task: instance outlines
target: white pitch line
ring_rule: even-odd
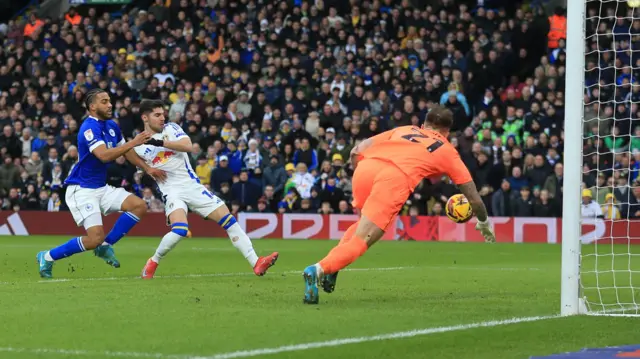
[[[448,332],[472,329],[486,327],[492,327],[504,325],[522,323],[557,318],[557,314],[552,316],[544,316],[513,318],[505,320],[500,320],[450,326],[420,329],[371,336],[355,337],[331,340],[327,341],[315,342],[269,348],[230,352],[217,354],[212,356],[197,357],[184,359],[225,359],[242,358],[298,351],[328,347],[334,347],[338,346],[368,342],[390,340],[420,336]]]
[[[420,329],[369,336],[355,337],[305,343],[275,347],[221,353],[208,356],[184,354],[168,354],[139,352],[97,351],[57,349],[36,349],[5,347],[0,347],[0,352],[46,354],[86,357],[103,356],[101,357],[179,359],[227,359],[244,358],[290,352],[304,351],[314,349],[370,342],[400,339],[449,332],[522,323],[558,318],[558,315],[545,316],[525,317],[457,325]]]

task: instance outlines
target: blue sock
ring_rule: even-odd
[[[84,245],[83,245],[81,237],[76,237],[63,244],[50,250],[49,254],[53,260],[57,260],[85,251]]]
[[[129,212],[124,212],[117,220],[113,228],[107,235],[105,239],[105,242],[111,245],[113,245],[119,241],[125,235],[139,222],[139,218],[133,214]]]
[[[237,222],[234,216],[230,214],[226,214],[218,223],[223,229],[227,230],[233,225]]]

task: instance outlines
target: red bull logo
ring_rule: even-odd
[[[152,165],[163,164],[167,162],[169,158],[175,155],[175,152],[171,151],[160,151],[152,161]]]

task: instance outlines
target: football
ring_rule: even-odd
[[[445,207],[445,211],[448,218],[457,223],[463,223],[469,221],[473,215],[473,211],[469,202],[465,196],[461,194],[457,194],[450,197],[447,202]]]

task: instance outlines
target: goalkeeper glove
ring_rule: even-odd
[[[144,144],[157,147],[163,147],[164,145],[164,140],[154,139],[152,139],[154,138],[150,139]]]
[[[489,220],[488,219],[484,222],[478,221],[475,228],[481,233],[485,240],[485,242],[492,243],[496,241],[495,235],[491,227]]]

